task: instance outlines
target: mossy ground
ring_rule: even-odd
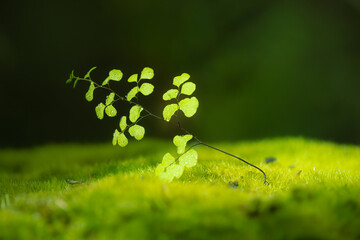
[[[75,144],[59,145],[50,145],[28,149],[0,151],[0,239],[360,239],[360,148],[356,146],[339,145],[331,143],[297,138],[281,138],[254,142],[222,143],[214,145],[246,159],[262,168],[268,174],[270,185],[264,185],[261,173],[237,160],[204,147],[198,147],[199,159],[197,166],[190,170],[186,170],[183,177],[170,183],[163,183],[154,176],[154,169],[165,152],[176,149],[169,143],[156,140],[147,140],[131,143],[124,149],[105,144],[79,145]],[[91,183],[74,186],[67,184],[65,179],[88,180],[88,170],[92,177]],[[266,157],[275,157],[277,161],[265,164]]]

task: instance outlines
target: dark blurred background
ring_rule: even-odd
[[[111,141],[118,119],[97,120],[93,109],[104,96],[95,94],[96,101],[89,103],[85,101],[84,95],[88,88],[87,84],[81,84],[75,89],[64,83],[72,69],[82,77],[93,65],[99,68],[93,72],[93,78],[102,83],[111,68],[119,68],[124,72],[125,78],[147,66],[154,68],[155,76],[153,83],[157,86],[151,98],[143,98],[145,105],[160,115],[164,106],[160,96],[170,87],[174,76],[187,72],[198,87],[195,94],[201,102],[198,112],[186,125],[202,139],[213,141],[247,140],[278,136],[302,136],[346,143],[360,144],[360,0],[292,1],[270,1],[266,0],[242,1],[229,0],[215,1],[169,1],[165,0],[101,1],[67,0],[39,1],[13,0],[1,2],[0,49],[1,147],[16,147],[55,142],[88,142]],[[147,136],[165,137],[173,135],[166,124],[146,120]],[[126,105],[119,105],[123,112],[129,111]],[[120,91],[124,92],[125,83],[123,79]]]

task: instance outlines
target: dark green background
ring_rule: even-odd
[[[161,100],[161,94],[171,87],[172,77],[187,71],[198,87],[195,94],[200,101],[200,107],[196,116],[185,124],[202,139],[229,141],[279,136],[298,135],[341,142],[360,143],[360,3],[354,0],[300,1],[237,1],[233,0],[211,1],[147,1],[143,0],[123,1],[86,1],[82,0],[36,1],[15,0],[1,4],[0,45],[1,83],[0,89],[1,111],[1,146],[24,146],[50,142],[91,141],[110,141],[118,120],[108,119],[98,122],[93,110],[100,98],[96,102],[88,103],[83,98],[88,86],[82,85],[75,89],[64,83],[72,69],[81,76],[92,66],[99,66],[93,76],[101,82],[111,68],[120,68],[127,77],[147,66],[155,69],[154,83],[156,87],[154,96],[143,99],[151,111],[161,114],[164,104]],[[147,136],[171,136],[168,126],[156,121],[147,121]],[[127,111],[126,105],[119,105],[123,112]]]

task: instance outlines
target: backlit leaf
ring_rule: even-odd
[[[117,111],[113,105],[108,105],[107,107],[106,105],[105,112],[109,117],[115,117],[117,113]]]
[[[106,102],[105,103],[106,105],[110,105],[114,100],[115,94],[116,93],[112,92],[106,97]]]
[[[130,101],[135,97],[139,90],[140,89],[136,86],[137,87],[132,88],[129,92],[126,97],[128,101]]]
[[[155,175],[158,176],[160,176],[163,172],[164,174],[165,168],[166,167],[162,164],[158,164],[158,165],[155,170]]]
[[[184,166],[176,164],[173,164],[166,169],[166,173],[171,175],[177,178],[181,177],[182,173],[183,175]]]
[[[140,140],[144,137],[145,131],[144,127],[134,124],[136,125],[131,126],[129,129],[129,134],[135,138],[136,140]]]
[[[74,71],[73,69],[69,77],[66,81],[66,85],[67,84],[71,83],[74,78]]]
[[[100,120],[103,119],[104,115],[104,110],[106,106],[102,103],[99,103],[95,108],[96,114],[97,116]]]
[[[119,146],[124,147],[128,144],[128,140],[125,135],[124,133],[120,133],[118,137],[118,142]]]
[[[186,73],[183,73],[182,75],[174,77],[173,81],[173,85],[177,86],[178,87],[183,83],[187,81],[190,77],[190,75]]]
[[[84,77],[84,79],[91,79],[90,74],[95,68],[96,70],[96,67],[94,67],[92,68],[88,71]]]
[[[138,105],[134,105],[130,110],[129,117],[130,121],[134,123],[134,122],[138,121],[137,120],[140,116],[140,114],[143,109],[142,107]]]
[[[163,156],[162,163],[165,167],[166,167],[175,162],[175,158],[169,153],[167,153]]]
[[[195,149],[191,149],[188,151],[179,158],[179,164],[182,166],[189,168],[195,166],[197,163],[198,156],[197,151],[193,150]]]
[[[196,112],[199,105],[199,102],[196,97],[191,97],[193,98],[186,98],[180,101],[179,103],[179,107],[184,113],[186,117],[192,117]]]
[[[171,118],[178,109],[178,105],[176,104],[170,104],[166,106],[163,111],[163,116],[165,120],[169,122]]]
[[[163,100],[167,100],[176,99],[178,95],[178,91],[179,92],[177,89],[171,89],[169,90],[163,94]]]
[[[186,95],[190,95],[193,94],[194,90],[195,92],[196,87],[195,83],[191,82],[187,82],[183,84],[181,88],[181,93]]]
[[[173,174],[166,172],[162,172],[159,174],[159,178],[162,180],[167,182],[171,182],[173,180],[174,176]]]
[[[143,83],[140,88],[141,89],[139,89],[142,94],[146,96],[151,94],[153,92],[154,88],[154,86],[152,84],[148,83]]]
[[[90,102],[91,101],[93,100],[93,93],[95,89],[95,86],[93,82],[90,84],[90,85],[88,90],[85,95],[86,100]]]
[[[128,78],[128,82],[137,82],[138,76],[138,74],[134,74],[132,75]]]
[[[120,71],[122,70],[114,69],[109,72],[109,76],[104,80],[102,84],[103,86],[109,83],[110,80],[116,81],[120,81],[122,79],[123,73]]]
[[[127,117],[126,116],[122,116],[119,124],[121,131],[124,131],[125,130],[127,126],[127,121],[126,123]]]
[[[180,136],[178,135],[174,137],[173,140],[174,145],[177,146],[177,153],[179,154],[183,154],[185,151],[186,145],[188,141],[192,139],[193,136],[192,135],[188,135]]]
[[[114,146],[118,143],[118,138],[120,134],[120,133],[116,128],[113,134],[113,138],[112,143]]]
[[[140,79],[152,79],[154,75],[154,73],[153,69],[149,68],[150,67],[146,67],[142,70]]]

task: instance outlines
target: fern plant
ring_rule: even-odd
[[[141,140],[145,134],[145,128],[139,124],[145,117],[153,117],[159,120],[164,121],[180,129],[185,135],[177,135],[173,138],[173,142],[177,149],[178,156],[174,156],[169,153],[164,154],[162,161],[156,168],[155,173],[161,179],[170,182],[175,178],[180,178],[185,168],[191,168],[197,164],[198,154],[194,147],[202,145],[235,158],[259,170],[263,175],[265,184],[267,184],[267,176],[263,170],[239,157],[208,144],[202,141],[183,127],[180,122],[180,112],[189,118],[195,115],[199,106],[199,101],[193,94],[196,89],[196,84],[190,81],[190,76],[187,72],[173,78],[173,87],[164,93],[162,97],[167,104],[163,110],[162,117],[151,112],[138,102],[138,94],[147,96],[154,92],[154,85],[146,81],[151,81],[154,76],[154,72],[152,68],[146,67],[141,71],[140,76],[136,74],[131,75],[127,80],[128,83],[133,84],[133,86],[126,96],[122,96],[115,92],[110,86],[111,81],[120,82],[123,77],[122,71],[118,69],[111,70],[101,85],[93,81],[90,74],[97,67],[93,67],[82,77],[75,76],[73,70],[66,84],[73,83],[74,89],[79,81],[84,81],[89,83],[89,88],[85,95],[85,99],[90,102],[94,100],[94,91],[98,89],[103,89],[109,92],[104,102],[100,102],[95,108],[96,118],[103,119],[105,115],[109,117],[116,117],[118,112],[114,104],[119,101],[128,102],[131,106],[128,116],[124,115],[119,118],[119,126],[114,130],[112,144],[124,147],[128,144],[128,140],[127,133],[137,140]],[[188,142],[194,139],[194,143],[187,148]]]

